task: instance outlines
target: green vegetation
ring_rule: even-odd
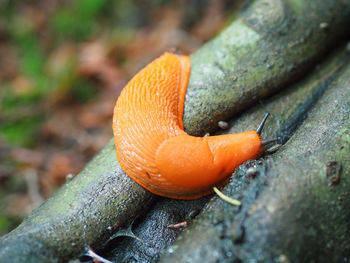
[[[0,92],[0,111],[2,112],[0,128],[0,139],[4,139],[8,143],[24,147],[34,146],[35,137],[47,114],[45,111],[31,110],[33,108],[38,109],[50,97],[62,97],[62,92],[79,103],[83,103],[93,98],[95,94],[95,89],[90,80],[77,75],[77,65],[75,57],[69,60],[61,67],[59,72],[48,72],[48,60],[58,42],[73,40],[80,42],[90,37],[98,23],[98,17],[103,10],[107,8],[111,1],[78,0],[69,2],[55,11],[53,15],[49,18],[47,32],[47,36],[43,36],[41,29],[37,28],[32,20],[18,14],[17,5],[13,0],[0,6],[8,35],[8,40],[18,53],[17,74],[25,83],[16,88],[14,81],[6,81],[1,84],[2,88]]]
[[[66,39],[67,37],[79,41],[83,40],[90,36],[92,32],[96,25],[96,20],[101,11],[108,7],[111,1],[107,0],[102,0],[98,1],[92,0],[77,0],[79,1],[74,1],[67,5],[57,10],[57,12],[55,13],[51,22],[53,31],[60,37]]]
[[[126,45],[136,28],[142,25],[148,17],[146,13],[154,7],[166,4],[169,1],[155,0],[144,3],[142,8],[133,1],[89,0],[76,0],[74,1],[67,1],[46,13],[41,10],[45,17],[38,21],[36,13],[21,13],[28,7],[19,1],[5,1],[0,4],[1,23],[5,26],[6,41],[14,49],[17,55],[13,62],[16,66],[16,72],[14,77],[2,80],[0,74],[0,122],[0,140],[4,140],[8,143],[23,147],[34,146],[32,142],[48,114],[49,109],[53,110],[55,105],[47,105],[48,100],[52,103],[62,102],[62,98],[68,98],[77,103],[84,103],[93,99],[96,93],[95,85],[87,76],[79,76],[76,50],[79,50],[79,45],[98,36],[104,35],[109,36],[120,45]],[[57,62],[56,54],[63,45],[71,45],[75,50],[63,61]],[[118,54],[118,63],[126,62],[123,54]],[[54,66],[53,70],[49,67],[55,63],[62,63]],[[32,11],[42,7],[32,6]],[[42,107],[45,103],[47,107]]]

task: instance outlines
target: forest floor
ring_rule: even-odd
[[[239,2],[206,0],[196,1],[164,1],[156,0],[142,1],[80,0],[70,1],[58,0],[16,1],[0,1],[0,236],[17,226],[23,218],[46,199],[67,180],[79,172],[84,166],[112,137],[111,121],[114,104],[122,88],[133,75],[150,61],[165,51],[174,51],[185,54],[191,54],[206,41],[214,36],[233,19],[232,11]]]

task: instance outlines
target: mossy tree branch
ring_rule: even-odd
[[[260,98],[272,93],[309,71],[328,49],[334,47],[348,29],[350,6],[350,0],[320,1],[303,1],[257,0],[243,14],[216,38],[191,56],[192,70],[188,91],[186,95],[184,121],[186,130],[193,134],[201,134],[205,131],[211,131],[215,129],[217,121],[227,118],[240,111]],[[155,197],[128,178],[117,163],[113,144],[111,141],[78,176],[64,186],[52,197],[36,210],[15,230],[0,239],[0,262],[63,262],[84,252],[87,246],[100,247],[112,233],[118,230],[120,226],[128,224],[147,209]],[[328,29],[321,28],[320,23],[328,23]]]
[[[275,155],[256,161],[251,161],[237,169],[229,184],[224,188],[224,193],[240,200],[243,204],[240,209],[216,197],[212,199],[192,225],[161,258],[160,262],[195,262],[204,257],[209,262],[248,262],[258,259],[262,262],[337,262],[349,256],[349,237],[345,234],[350,231],[348,204],[350,200],[349,190],[350,182],[349,142],[350,128],[350,54],[345,51],[337,54],[307,79],[249,111],[234,121],[234,126],[229,132],[238,131],[253,122],[265,111],[271,112],[272,116],[263,135],[285,135],[288,141]],[[246,174],[249,167],[256,167],[255,179]],[[285,118],[293,120],[293,125],[300,126],[294,133],[290,121]]]
[[[215,129],[218,121],[227,119],[251,105],[258,100],[286,87],[290,83],[308,72],[332,49],[339,39],[349,33],[348,29],[350,6],[348,0],[334,1],[268,0],[254,1],[250,7],[242,13],[241,17],[229,26],[219,35],[196,52],[191,57],[192,66],[189,87],[187,91],[183,118],[186,131],[195,135],[202,135]]]
[[[318,222],[313,225],[308,219],[313,214],[321,214],[326,207],[322,202],[330,203],[335,202],[338,196],[343,196],[348,186],[346,179],[342,183],[342,187],[330,187],[332,176],[325,180],[326,176],[314,177],[315,183],[319,179],[319,185],[308,185],[303,187],[303,182],[312,176],[314,159],[308,160],[300,150],[299,146],[290,148],[298,133],[297,128],[301,129],[310,122],[309,118],[305,119],[312,108],[316,107],[312,112],[320,112],[320,104],[324,110],[333,108],[335,99],[328,96],[329,89],[338,89],[334,93],[341,97],[347,94],[338,90],[346,90],[349,79],[346,69],[350,63],[350,53],[342,47],[323,63],[306,78],[273,97],[263,101],[237,118],[230,121],[230,130],[220,133],[232,133],[256,128],[265,111],[272,113],[261,135],[265,138],[282,137],[287,144],[273,156],[275,162],[271,164],[271,158],[267,157],[254,161],[250,161],[238,168],[227,187],[223,189],[226,194],[242,201],[242,207],[238,208],[214,196],[185,233],[179,237],[174,246],[170,246],[161,260],[165,262],[195,262],[205,258],[207,262],[243,260],[243,262],[259,258],[258,252],[262,244],[267,247],[263,262],[272,261],[282,253],[287,254],[292,263],[302,261],[306,258],[304,252],[308,251],[308,262],[315,258],[321,259],[325,252],[335,258],[343,255],[347,248],[344,238],[339,232],[344,231],[350,226],[343,221],[345,214],[338,211],[347,210],[345,201],[332,216],[332,220],[323,219],[322,227],[334,246],[326,250],[322,248],[326,239],[319,238],[317,230],[313,238],[320,242],[308,242],[304,231],[299,231],[294,221],[299,222],[295,215],[305,217],[303,225],[315,228],[321,227]],[[134,227],[134,232],[149,244],[142,243],[136,240],[126,239],[116,244],[111,253],[105,255],[118,262],[128,262],[128,259],[133,258],[144,261],[159,257],[159,251],[155,251],[153,247],[166,248],[174,239],[174,230],[170,230],[163,226],[190,219],[184,214],[190,205],[194,209],[201,209],[203,204],[184,203],[174,200],[163,199],[152,209],[147,214],[145,219]],[[274,237],[276,230],[273,225],[267,227],[263,225],[258,230],[250,231],[250,242],[246,244],[247,234],[245,223],[247,211],[253,211],[256,204],[266,207],[279,206],[279,213],[289,213],[289,209],[293,202],[296,209],[288,216],[291,227],[275,218],[276,224],[280,223],[280,231],[288,231],[287,235]],[[321,138],[329,126],[335,134],[337,129],[346,128],[347,104],[340,101],[338,108],[326,114],[331,122],[320,129],[316,126],[315,131],[308,126],[306,130],[310,132],[309,138],[316,134],[318,140],[325,144],[323,151],[329,147],[333,148],[333,141],[328,139],[333,135],[327,134]],[[281,190],[275,181],[278,176],[272,165],[277,163],[281,169],[286,169],[281,175],[288,181],[293,173],[293,163],[302,164],[284,154],[282,159],[279,154],[284,151],[293,152],[300,159],[305,159],[306,165],[298,167],[298,171],[289,184],[281,185]],[[319,186],[331,193],[323,199],[304,198],[311,191],[315,192]],[[315,153],[320,150],[314,140],[309,142],[305,136],[303,148],[309,148],[311,152],[316,148]],[[340,158],[330,158],[346,165],[349,149],[341,145],[340,148],[345,155]],[[260,200],[262,191],[269,191],[274,198],[268,202]],[[253,240],[263,234],[273,236],[272,241],[257,242]],[[281,243],[289,244],[292,240],[297,240],[292,248],[285,247],[283,251],[277,249]],[[245,249],[251,248],[249,252],[241,252],[245,257],[232,253],[244,245]],[[300,201],[308,208],[297,211],[300,195],[304,199]],[[339,231],[334,231],[334,219],[339,223]],[[248,175],[248,168],[256,169],[256,174]],[[263,223],[265,219],[257,217],[255,223]],[[337,120],[332,123],[333,118],[329,116],[337,114]],[[327,160],[319,172],[326,170]],[[302,252],[297,254],[298,241]],[[312,120],[319,125],[323,120]],[[273,189],[268,190],[271,184],[275,185]],[[342,79],[344,86],[338,87]],[[294,198],[285,198],[289,194]],[[167,217],[163,215],[167,210]],[[267,167],[272,168],[266,172]],[[177,215],[175,221],[173,214]],[[335,149],[340,149],[334,144]],[[341,175],[347,177],[346,173]]]

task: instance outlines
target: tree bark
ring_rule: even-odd
[[[303,83],[298,83],[289,90],[273,98],[245,114],[235,122],[235,128],[230,131],[243,127],[264,111],[270,111],[274,117],[267,124],[269,134],[286,135],[285,131],[290,125],[286,118],[293,120],[295,125],[301,125],[294,133],[291,127],[286,144],[275,154],[256,161],[250,161],[236,170],[230,182],[224,189],[224,193],[242,201],[242,207],[238,208],[216,197],[209,202],[200,215],[193,223],[162,256],[160,262],[198,262],[204,258],[208,262],[345,262],[350,255],[350,220],[350,197],[349,193],[350,181],[350,56],[345,52],[339,54]],[[257,171],[255,179],[246,174],[249,167],[255,167]],[[327,76],[337,65],[341,67]]]
[[[217,197],[213,197],[200,214],[191,225],[166,252],[162,257],[161,262],[198,262],[204,258],[208,262],[229,262],[239,260],[245,262],[250,260],[259,259],[259,255],[251,253],[259,250],[262,243],[267,247],[273,247],[268,252],[277,251],[277,246],[283,242],[287,243],[295,239],[301,241],[300,246],[310,253],[308,258],[302,253],[285,249],[285,253],[295,255],[290,262],[310,262],[314,258],[319,262],[321,257],[318,253],[323,244],[301,242],[305,237],[305,232],[299,230],[299,226],[291,223],[294,227],[290,231],[288,225],[282,220],[281,231],[288,230],[288,234],[274,243],[265,239],[259,244],[254,246],[264,230],[271,236],[275,235],[274,225],[260,227],[260,232],[251,231],[254,236],[248,245],[244,243],[248,236],[247,230],[250,226],[243,225],[247,211],[253,210],[257,203],[264,207],[270,205],[264,199],[260,200],[262,191],[270,191],[275,194],[271,204],[278,205],[280,198],[284,202],[299,202],[299,198],[306,198],[302,192],[310,193],[310,189],[300,188],[296,196],[297,200],[286,200],[286,196],[296,194],[293,184],[297,187],[311,177],[313,159],[309,160],[298,169],[304,171],[297,174],[289,167],[295,160],[286,158],[287,154],[279,155],[285,151],[294,151],[294,155],[300,159],[305,158],[299,147],[290,146],[301,128],[308,124],[312,115],[305,120],[311,109],[316,112],[320,111],[319,106],[323,105],[323,109],[331,109],[335,101],[327,96],[328,89],[350,89],[346,84],[350,79],[345,68],[350,68],[350,55],[344,47],[333,54],[306,78],[273,97],[262,101],[256,106],[231,121],[229,133],[238,132],[248,129],[255,129],[266,110],[272,114],[265,126],[262,134],[264,138],[282,137],[286,144],[272,157],[282,171],[284,166],[286,171],[280,173],[291,181],[291,185],[278,191],[269,188],[271,183],[278,187],[276,171],[270,157],[262,158],[256,161],[249,161],[237,169],[227,187],[222,190],[227,194],[242,201],[242,210],[223,201]],[[103,254],[116,262],[129,262],[132,258],[142,263],[157,259],[162,251],[156,248],[164,249],[175,240],[174,231],[165,227],[175,222],[190,221],[188,215],[201,208],[201,204],[163,199],[153,208],[148,212],[145,219],[134,227],[134,233],[144,241],[129,238],[121,239],[113,245],[112,252]],[[321,116],[339,115],[336,123],[324,125],[322,130],[315,126],[316,133],[308,127],[309,137],[319,134],[318,140],[327,141],[327,138],[322,138],[324,131],[333,126],[343,129],[346,125],[346,117],[349,110],[345,104],[341,104],[339,112],[335,114],[336,110]],[[335,257],[341,251],[346,251],[347,243],[340,245],[344,240],[339,239],[336,232],[328,236],[337,248],[329,247]],[[327,180],[326,185],[330,191],[336,191],[330,199],[342,194],[349,184],[345,182],[341,188],[328,186],[332,179],[325,176],[318,179],[323,182]],[[319,206],[311,199],[302,202],[310,201],[308,208],[298,213],[322,213]],[[240,245],[251,249],[249,258],[240,257],[235,254]],[[315,142],[305,138],[304,147],[309,147],[310,151],[319,151]],[[255,180],[245,173],[249,167],[256,167],[257,172]],[[284,203],[279,206],[285,207],[284,211],[280,207],[279,212],[287,213],[290,206]],[[345,147],[341,150],[346,154],[342,158],[349,160],[347,156],[349,149]],[[350,101],[342,92],[333,91],[339,96],[344,96],[344,100]],[[349,164],[340,159],[336,161],[344,167]],[[333,221],[328,218],[329,222],[323,226],[334,227]],[[331,218],[340,218],[345,215],[339,212]],[[343,205],[340,209],[349,210],[345,199]],[[339,87],[340,80],[346,80],[345,86]],[[261,262],[274,261],[265,256]],[[304,224],[308,226],[313,223],[305,219]],[[346,229],[350,226],[347,222],[342,222]],[[321,169],[326,170],[327,160]],[[294,181],[290,179],[289,172],[293,175]],[[329,147],[333,142],[329,142],[325,147]],[[258,217],[257,222],[265,220]],[[315,239],[320,238],[317,231]],[[294,243],[296,249],[300,244]],[[346,176],[343,169],[342,176]],[[176,234],[182,230],[175,230]],[[292,222],[293,217],[288,215]],[[341,115],[345,119],[343,123]],[[327,261],[330,257],[324,257]],[[326,135],[332,137],[331,133]]]
[[[343,38],[349,29],[350,0],[322,1],[303,1],[257,0],[242,15],[217,37],[191,56],[192,67],[190,80],[185,102],[184,121],[186,131],[196,136],[216,129],[218,121],[228,118],[252,105],[258,100],[282,89],[314,68],[319,60]],[[80,174],[64,186],[52,197],[36,210],[16,229],[0,239],[0,262],[64,262],[71,258],[82,254],[88,245],[94,248],[102,247],[111,235],[149,209],[155,197],[127,177],[117,162],[112,140]],[[323,73],[315,73],[315,79],[308,80],[312,84],[306,84],[306,99],[299,100],[304,94],[295,95],[290,89],[276,98],[274,106],[290,101],[293,106],[291,115],[283,106],[277,107],[274,117],[262,136],[282,135],[285,141],[289,138],[292,128],[298,125],[304,113],[308,111],[315,100],[321,96],[324,89],[314,87],[332,80],[347,62],[346,54],[341,52],[329,64]],[[265,237],[275,237],[273,225],[257,225],[248,220],[259,216],[264,207],[260,202],[256,209],[257,213],[241,220],[240,228],[225,229],[226,223],[221,226],[225,235],[224,249],[247,231],[247,242],[237,247],[233,257],[242,259],[262,255],[263,243],[254,255],[244,244],[252,244],[250,237],[256,237],[252,230],[259,229],[259,233],[271,231]],[[257,179],[254,187],[236,189],[246,196],[254,195],[257,189],[265,193],[276,189],[265,187],[260,178],[270,178],[269,172]],[[234,124],[248,123],[242,130],[254,129],[263,114],[259,111],[259,117],[251,111]],[[332,214],[327,212],[324,221],[313,221],[315,228],[328,229],[333,223],[333,214],[340,211],[336,208]],[[313,167],[315,159],[320,165],[329,162],[320,155],[316,155],[304,160],[297,159],[300,164]],[[324,206],[314,200],[314,206],[308,205],[300,207],[301,214],[308,209],[316,213],[324,211]],[[268,220],[277,224],[277,229],[282,229],[285,213],[273,215],[269,214]],[[345,145],[338,155],[328,155],[342,164],[343,157],[349,155],[349,149]],[[285,152],[291,151],[305,142],[300,139],[299,144],[287,143]],[[278,165],[274,158],[270,161],[274,164],[274,170],[283,174],[284,165]],[[340,187],[330,188],[336,193],[342,193],[347,181],[343,179]],[[327,133],[328,138],[334,141],[340,130],[335,129],[335,133]],[[328,125],[344,125],[337,127],[346,129],[348,122],[339,122]],[[333,94],[328,97],[344,103],[344,97],[337,97]],[[231,221],[224,220],[224,222],[237,222],[240,214],[231,216]],[[332,243],[339,246],[341,252],[344,247],[338,238]],[[295,175],[291,180],[296,187],[300,184]],[[233,181],[243,185],[246,179],[242,178]],[[209,216],[207,211],[201,217],[220,218],[215,215]],[[317,117],[319,121],[330,116],[323,112],[323,117]],[[298,241],[305,236],[305,232],[299,232]],[[285,173],[294,168],[285,164]],[[339,94],[349,95],[346,91],[339,89]],[[275,254],[266,251],[266,259]],[[343,165],[343,175],[350,171]],[[212,207],[213,202],[222,202],[214,199],[206,209]],[[271,178],[290,178],[286,176],[271,176]],[[334,196],[325,194],[326,201]],[[334,222],[338,224],[344,222],[337,218]],[[282,189],[289,189],[284,181]],[[195,201],[199,207],[203,205],[201,201]],[[252,196],[247,203],[256,201]],[[185,247],[180,252],[186,256]],[[327,229],[328,237],[334,237]],[[303,198],[302,191],[296,191]],[[251,205],[244,205],[242,211]],[[170,252],[164,258],[172,257]],[[317,191],[321,195],[325,189]],[[288,158],[281,153],[281,158]],[[297,250],[297,243],[292,243]],[[335,207],[344,208],[341,204]],[[213,232],[213,240],[217,240]]]
[[[192,65],[189,85],[186,95],[183,120],[186,131],[194,135],[203,135],[207,132],[211,132],[217,128],[216,123],[229,118],[252,105],[258,100],[286,87],[292,82],[306,74],[323,58],[325,54],[332,50],[340,38],[348,35],[349,13],[350,4],[348,0],[340,1],[260,0],[253,2],[251,6],[242,13],[241,17],[231,24],[217,37],[205,45],[191,56]]]

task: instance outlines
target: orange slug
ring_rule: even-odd
[[[113,119],[113,128],[118,162],[124,171],[139,184],[153,193],[161,196],[179,199],[194,199],[213,193],[213,187],[225,184],[234,170],[241,164],[247,160],[256,158],[259,154],[263,145],[259,134],[266,116],[257,131],[249,131],[240,133],[205,137],[196,137],[188,135],[183,129],[183,123],[182,119],[186,89],[189,80],[191,65],[190,60],[187,56],[164,53],[162,56],[152,62],[134,76],[122,91],[116,103]]]

